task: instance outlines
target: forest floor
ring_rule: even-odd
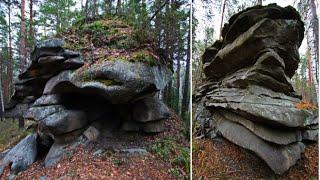
[[[306,148],[300,160],[284,174],[280,176],[273,173],[273,172],[266,164],[266,163],[259,158],[253,153],[246,150],[222,138],[217,138],[212,140],[208,139],[197,139],[193,138],[193,178],[196,179],[268,179],[292,179],[296,180],[301,179],[318,179],[318,143],[314,143],[306,144]]]
[[[88,144],[79,146],[68,155],[61,160],[54,166],[45,168],[43,166],[44,158],[40,158],[25,171],[19,173],[15,178],[20,179],[104,179],[189,179],[189,169],[190,165],[189,150],[189,142],[185,137],[181,129],[183,129],[183,122],[178,116],[174,115],[167,121],[167,131],[162,133],[151,135],[136,133],[123,138],[112,139],[107,143],[100,144],[91,142]],[[148,150],[146,154],[133,153],[133,154],[114,151],[113,147],[120,148],[136,148]],[[6,179],[9,173],[8,167],[0,179]],[[113,146],[108,146],[113,143]]]

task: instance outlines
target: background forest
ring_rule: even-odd
[[[189,127],[189,88],[190,68],[189,39],[190,35],[189,28],[190,21],[188,0],[100,0],[80,0],[82,1],[68,0],[0,0],[0,54],[1,90],[2,108],[8,101],[13,92],[13,83],[19,73],[23,71],[27,67],[33,47],[38,40],[45,39],[64,31],[75,23],[88,18],[107,17],[112,16],[123,19],[134,26],[144,37],[154,39],[157,47],[163,51],[170,67],[174,73],[173,78],[167,87],[164,92],[160,92],[160,97],[173,109],[184,118],[186,127]]]
[[[319,60],[319,24],[318,15],[319,11],[317,11],[319,5],[317,1],[313,0],[294,0],[288,1],[256,0],[250,0],[246,1],[240,0],[206,0],[204,1],[196,1],[194,5],[194,17],[193,24],[194,30],[193,37],[194,41],[193,48],[193,87],[199,85],[203,76],[202,70],[201,57],[206,47],[211,46],[215,40],[220,39],[220,32],[225,22],[227,22],[232,15],[251,6],[258,5],[266,5],[272,3],[276,3],[279,5],[284,7],[290,5],[298,10],[305,24],[305,37],[299,50],[300,58],[299,68],[292,80],[294,87],[298,93],[302,95],[303,99],[302,106],[312,108],[314,109],[317,105],[318,93],[318,86],[319,78],[318,80]]]

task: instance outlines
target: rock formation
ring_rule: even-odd
[[[301,97],[296,94],[290,80],[298,67],[299,59],[298,49],[301,44],[304,34],[304,25],[297,11],[290,6],[283,8],[273,4],[266,6],[257,6],[247,9],[232,16],[227,24],[223,27],[222,39],[215,42],[211,47],[207,48],[202,57],[206,79],[203,85],[198,88],[194,98],[197,104],[196,119],[201,125],[203,130],[209,129],[211,135],[220,134],[230,141],[244,148],[252,151],[262,158],[275,173],[281,174],[294,165],[304,151],[304,141],[317,141],[318,135],[318,118],[313,116],[310,111],[297,109],[295,105],[301,101]]]
[[[6,108],[5,116],[32,120],[37,123],[37,132],[25,138],[6,155],[0,169],[1,174],[4,167],[13,161],[11,169],[17,172],[25,169],[36,160],[37,152],[46,149],[50,149],[45,159],[45,167],[56,163],[67,152],[70,145],[76,145],[75,140],[82,134],[91,140],[96,140],[106,129],[110,132],[117,131],[141,131],[149,133],[161,132],[165,130],[165,120],[170,116],[170,112],[166,105],[157,98],[157,92],[163,89],[171,77],[171,71],[156,58],[148,58],[148,62],[144,61],[144,53],[134,57],[134,61],[127,61],[117,53],[111,57],[107,55],[91,61],[83,61],[85,55],[65,48],[67,43],[63,39],[53,38],[38,43],[31,55],[31,62],[26,70],[19,75],[19,79],[15,84],[15,91],[10,103]],[[19,159],[23,150],[27,155]]]

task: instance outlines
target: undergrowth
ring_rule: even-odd
[[[16,144],[23,138],[31,132],[23,129],[19,129],[17,120],[7,119],[2,120],[4,121],[0,121],[0,152],[1,152]]]
[[[175,176],[179,176],[180,172],[178,171],[179,167],[184,169],[184,170],[189,176],[190,168],[190,158],[189,154],[190,152],[189,148],[185,147],[184,147],[177,142],[178,141],[170,137],[169,137],[157,141],[148,148],[150,152],[154,152],[164,160],[171,164],[174,167],[170,169],[170,172]]]

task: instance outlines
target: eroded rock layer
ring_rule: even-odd
[[[158,99],[157,92],[164,89],[171,76],[171,71],[163,64],[154,59],[152,64],[137,60],[133,62],[115,58],[103,60],[102,58],[96,62],[84,62],[80,54],[64,48],[65,42],[61,39],[50,39],[38,43],[31,56],[31,63],[25,71],[19,75],[19,79],[15,84],[15,91],[10,104],[6,108],[5,117],[25,118],[36,122],[38,128],[36,133],[25,138],[5,156],[3,162],[0,166],[0,175],[5,166],[12,163],[11,169],[15,172],[24,170],[36,160],[38,152],[45,148],[49,148],[44,164],[49,166],[54,164],[67,153],[69,147],[78,145],[76,139],[82,134],[90,140],[96,140],[103,130],[116,131],[140,131],[148,133],[155,133],[165,131],[165,120],[171,115],[168,107]]]
[[[212,138],[218,133],[230,141],[244,148],[251,150],[264,160],[275,173],[282,174],[299,160],[304,150],[303,141],[318,141],[318,119],[308,110],[297,109],[295,105],[302,100],[295,92],[290,80],[298,67],[299,59],[298,49],[303,39],[304,26],[297,11],[291,7],[282,8],[274,4],[266,6],[256,6],[245,10],[231,17],[228,23],[224,25],[222,39],[216,42],[206,50],[202,57],[206,79],[204,84],[198,88],[194,98],[197,104],[196,115],[197,120],[205,131],[209,131]]]

